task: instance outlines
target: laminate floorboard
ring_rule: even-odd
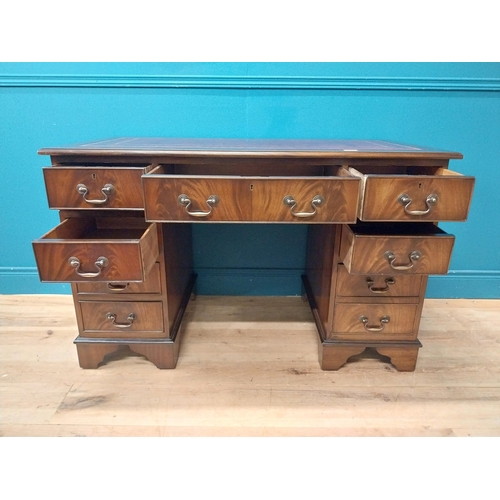
[[[299,297],[222,297],[200,296],[189,304],[183,325],[183,339],[176,370],[159,370],[142,356],[125,351],[115,353],[97,370],[80,370],[73,341],[77,333],[72,297],[68,295],[2,295],[0,301],[0,435],[5,436],[500,436],[500,300],[425,300],[419,338],[422,343],[415,372],[399,373],[377,353],[366,351],[335,372],[323,372],[318,365],[316,331],[308,306]]]

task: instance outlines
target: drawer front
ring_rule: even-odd
[[[382,274],[386,275],[401,274],[446,274],[448,270],[455,237],[436,228],[434,234],[425,234],[425,230],[416,235],[406,234],[354,234],[349,226],[343,226],[340,256],[348,272],[355,274]]]
[[[410,340],[417,337],[413,333],[418,304],[377,304],[369,303],[363,304],[337,303],[335,307],[333,327],[333,337],[337,339],[364,340]]]
[[[419,275],[380,275],[376,274],[370,275],[362,275],[350,274],[343,265],[339,265],[336,289],[336,296],[341,297],[418,297],[420,292],[423,277]]]
[[[160,266],[157,262],[153,267],[151,271],[143,282],[136,283],[132,282],[98,282],[94,283],[88,282],[76,284],[78,293],[81,294],[111,294],[116,295],[139,294],[161,294],[160,270]]]
[[[49,206],[53,209],[120,209],[143,210],[143,199],[141,177],[146,169],[141,167],[94,168],[88,167],[48,167],[43,169]]]
[[[155,264],[159,251],[156,224],[146,225],[141,221],[128,219],[119,220],[116,227],[110,220],[98,220],[91,218],[67,219],[40,239],[33,242],[33,246],[41,282],[142,282]]]
[[[446,169],[438,169],[435,175],[365,175],[364,180],[364,187],[361,198],[360,219],[366,221],[405,221],[409,222],[430,221],[463,221],[467,219],[474,185],[474,178],[461,175]]]
[[[205,221],[251,221],[251,195],[249,183],[242,181],[241,178],[201,177],[197,176],[183,177],[168,175],[145,175],[143,179],[143,183],[145,206],[145,216],[147,221],[188,221],[192,222]]]
[[[82,336],[93,337],[115,337],[126,338],[135,337],[140,333],[144,333],[146,337],[164,337],[162,302],[122,302],[112,301],[108,302],[92,301],[80,301],[83,326],[83,332]]]
[[[347,177],[332,178],[324,177],[317,177],[313,178],[300,178],[264,179],[248,180],[252,194],[252,221],[263,221],[298,222],[309,223],[356,222],[357,216],[357,208],[360,184],[358,179]]]

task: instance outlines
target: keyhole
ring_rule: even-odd
[[[250,190],[253,190],[254,186],[253,184],[250,184]]]
[[[420,184],[418,185],[419,189],[422,187],[422,183],[418,183]]]
[[[94,173],[92,173],[92,176],[91,176],[94,181],[96,178],[96,174]]]

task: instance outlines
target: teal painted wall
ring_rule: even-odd
[[[38,148],[124,135],[131,136],[381,139],[463,152],[464,160],[450,162],[450,168],[477,178],[469,219],[466,223],[444,223],[440,226],[457,237],[449,275],[430,278],[427,297],[500,298],[500,63],[175,63],[1,63],[0,68],[0,166],[3,180],[0,184],[0,293],[70,293],[68,284],[39,284],[30,242],[58,223],[58,212],[48,210],[41,169],[48,159],[37,155]],[[195,257],[200,293],[278,294],[300,294],[300,276],[305,256],[305,226],[241,226],[235,225],[196,225],[194,229]]]

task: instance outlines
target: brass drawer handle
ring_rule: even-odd
[[[412,199],[406,194],[401,194],[398,198],[399,203],[400,203],[404,206],[404,210],[406,214],[414,216],[420,216],[428,214],[433,206],[437,203],[438,199],[437,194],[431,194],[427,196],[426,200],[427,210],[419,211],[421,210],[410,210],[408,209],[411,203],[412,203]]]
[[[129,283],[122,284],[112,283],[107,283],[107,288],[112,291],[115,292],[119,292],[125,290],[129,285]]]
[[[94,264],[98,270],[97,272],[80,272],[81,263],[79,259],[73,256],[69,258],[68,262],[71,266],[75,268],[75,272],[80,276],[86,278],[91,278],[98,277],[101,273],[103,268],[107,266],[109,262],[107,258],[102,256],[98,258]]]
[[[106,315],[106,319],[111,321],[113,325],[114,326],[118,328],[127,328],[131,327],[136,317],[135,313],[130,313],[127,318],[128,323],[120,323],[116,322],[116,314],[115,314],[108,312]]]
[[[419,260],[422,256],[421,251],[414,251],[409,254],[410,263],[406,265],[395,265],[396,258],[395,254],[391,251],[387,251],[384,255],[389,262],[392,269],[397,270],[407,270],[413,268],[415,262]]]
[[[359,320],[362,322],[364,327],[366,331],[373,332],[379,332],[383,330],[386,324],[390,323],[390,317],[388,316],[384,316],[380,318],[381,325],[379,326],[370,326],[368,325],[369,319],[365,316],[360,316]]]
[[[366,281],[368,288],[372,293],[381,294],[388,292],[390,286],[395,284],[395,279],[392,277],[385,279],[385,282],[386,286],[382,288],[383,287],[374,287],[374,280],[368,277]]]
[[[220,201],[219,197],[216,195],[210,195],[206,202],[210,209],[210,210],[206,212],[200,211],[189,212],[189,208],[192,202],[188,196],[184,194],[180,194],[178,198],[178,202],[186,208],[186,212],[190,215],[196,217],[205,217],[211,214],[214,207],[218,205]]]
[[[78,184],[76,188],[78,193],[82,195],[84,200],[89,204],[98,205],[102,205],[108,201],[108,196],[115,191],[113,184],[106,184],[101,190],[104,196],[104,199],[87,199],[86,196],[88,192],[88,189],[85,184]]]
[[[300,218],[305,218],[314,216],[317,212],[317,207],[322,205],[324,202],[324,198],[320,195],[316,195],[311,202],[311,204],[314,210],[313,212],[294,212],[294,209],[297,204],[296,200],[290,195],[284,196],[283,203],[290,207],[290,211],[293,216]]]

